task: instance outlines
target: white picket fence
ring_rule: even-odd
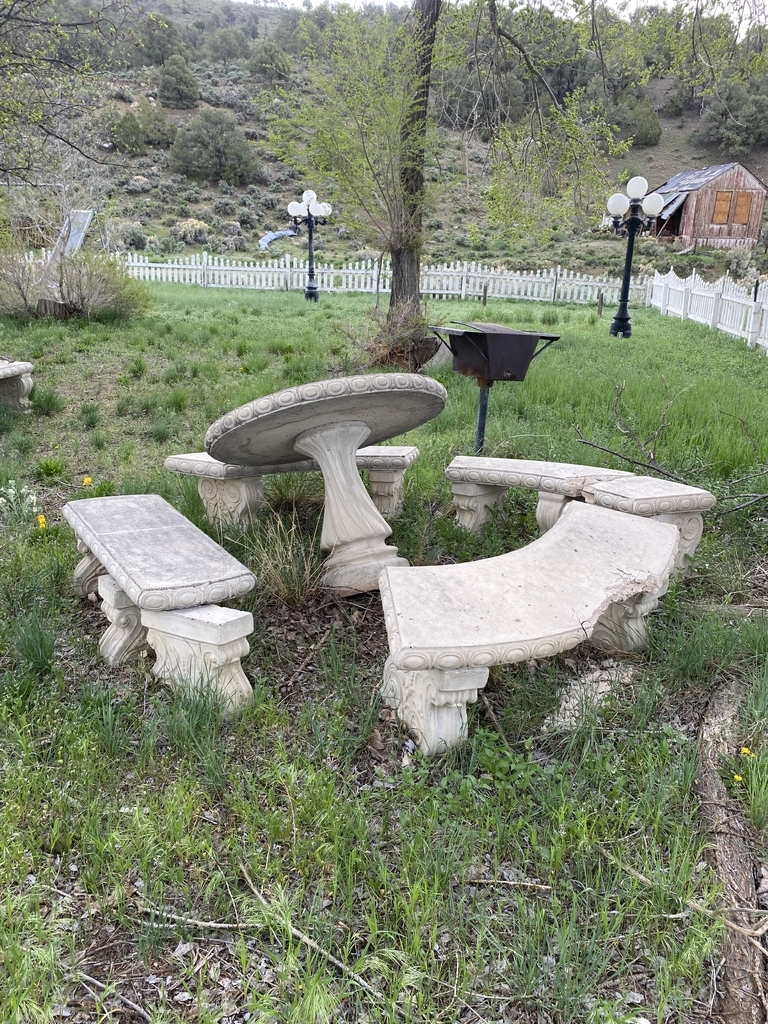
[[[422,267],[421,292],[426,297],[436,299],[458,298],[463,299],[480,298],[484,293],[490,298],[511,298],[583,304],[597,302],[602,291],[604,303],[617,304],[621,285],[620,278],[596,277],[556,268],[517,272],[467,261]],[[130,276],[144,281],[194,284],[204,287],[220,287],[274,290],[304,290],[307,279],[307,261],[288,257],[259,261],[243,261],[214,256],[204,253],[155,263],[146,255],[127,253],[123,258]],[[390,264],[370,260],[343,265],[338,268],[331,264],[315,264],[315,278],[321,292],[389,293],[392,277]],[[631,281],[630,301],[645,302],[650,279],[643,277]]]
[[[661,314],[691,320],[745,339],[749,347],[760,346],[768,351],[768,281],[761,282],[755,292],[754,287],[741,286],[726,275],[713,284],[706,284],[695,271],[687,279],[682,279],[671,270],[665,275],[656,272],[650,286],[648,304],[658,309]]]

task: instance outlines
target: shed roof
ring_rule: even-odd
[[[696,191],[714,180],[733,167],[740,166],[736,161],[721,165],[716,165],[705,168],[680,172],[652,190],[663,193]],[[745,168],[750,175],[764,188],[764,184]]]

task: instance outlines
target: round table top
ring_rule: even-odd
[[[380,373],[326,380],[297,386],[252,401],[226,414],[210,427],[205,438],[205,448],[213,458],[229,464],[254,466],[305,461],[307,456],[296,451],[294,445],[299,435],[311,430],[342,422],[362,421],[371,429],[365,443],[370,445],[404,433],[439,415],[447,401],[447,392],[441,384],[427,376],[404,373]]]

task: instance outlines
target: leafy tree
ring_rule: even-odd
[[[95,147],[89,133],[89,122],[85,116],[92,107],[91,87],[96,81],[96,73],[104,67],[114,53],[115,41],[125,22],[126,13],[122,1],[98,0],[89,10],[57,6],[53,0],[9,0],[0,9],[0,174],[34,181],[52,146],[65,146],[94,154]]]
[[[146,151],[144,136],[139,122],[134,114],[128,111],[119,119],[112,130],[112,136],[116,149],[120,152],[135,156],[144,155]]]
[[[320,98],[308,97],[274,123],[274,138],[283,156],[317,182],[333,199],[343,204],[346,219],[354,225],[358,234],[392,256],[393,275],[390,310],[402,304],[418,305],[422,215],[425,203],[424,166],[429,143],[426,116],[429,64],[425,63],[422,42],[429,48],[440,0],[429,0],[433,21],[415,13],[413,24],[403,25],[383,16],[361,19],[350,10],[340,9],[322,41],[329,58],[313,70],[312,79]]]
[[[749,154],[753,148],[768,142],[768,92],[763,83],[754,81],[744,84],[734,81],[720,89],[717,94],[706,99],[701,119],[701,137],[704,141],[716,144],[725,156],[740,158]]]
[[[139,64],[148,64],[158,66],[165,64],[172,55],[185,56],[186,49],[179,30],[173,22],[157,14],[150,14],[139,27],[135,61]]]
[[[235,117],[228,112],[214,109],[206,109],[192,119],[179,131],[169,153],[171,169],[188,177],[214,181],[223,180],[233,185],[245,184],[253,180],[257,169],[252,146],[237,126]]]
[[[268,39],[259,42],[254,45],[249,65],[249,69],[252,74],[266,78],[271,81],[289,78],[291,70],[291,62],[289,56],[272,40]]]
[[[184,58],[178,55],[171,55],[162,67],[159,82],[158,95],[163,103],[173,108],[188,109],[196,106],[199,98],[199,88],[197,80],[189,68]]]
[[[206,49],[211,60],[225,63],[249,56],[251,49],[250,43],[241,29],[232,27],[226,27],[216,31],[207,41]]]

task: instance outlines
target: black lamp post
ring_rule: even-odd
[[[327,217],[332,213],[332,206],[327,203],[318,203],[316,193],[311,190],[306,190],[302,196],[302,202],[292,202],[288,205],[287,210],[295,225],[306,224],[308,231],[308,278],[305,293],[306,300],[317,302],[319,297],[319,290],[315,280],[313,238],[314,229],[318,224],[325,225]]]
[[[663,195],[655,192],[646,195],[648,184],[645,178],[636,175],[627,184],[627,195],[616,193],[607,200],[607,208],[613,219],[613,229],[615,233],[626,232],[628,240],[619,304],[609,330],[610,337],[631,337],[631,321],[628,306],[635,238],[638,233],[649,228],[664,207]]]

